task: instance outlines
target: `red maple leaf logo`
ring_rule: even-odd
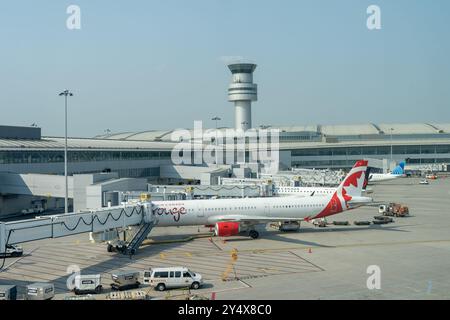
[[[347,202],[349,201],[352,200],[352,196],[348,195],[346,190],[344,188],[342,191],[342,195],[346,203]]]
[[[363,174],[363,171],[358,171],[360,172],[357,172],[348,177],[344,182],[343,186],[346,187],[350,186],[351,185],[355,187],[359,186],[358,185],[358,179],[360,179],[362,174]]]

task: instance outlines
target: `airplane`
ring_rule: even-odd
[[[323,196],[332,195],[336,191],[337,187],[301,187],[279,186],[274,186],[274,196],[298,196],[302,197],[313,196]],[[370,171],[368,167],[365,174],[365,178],[362,191],[365,192],[367,185]]]
[[[399,164],[392,172],[388,173],[373,173],[369,174],[368,181],[369,183],[374,182],[388,181],[391,180],[406,176],[405,175],[405,170],[404,172],[405,162],[403,161],[399,163]],[[367,169],[370,170],[370,169],[371,168]]]
[[[310,221],[314,219],[318,219],[337,214],[372,202],[373,198],[363,197],[362,193],[368,161],[360,159],[354,166],[333,193],[323,197],[289,197],[226,199],[203,200],[167,201],[153,201],[152,213],[155,218],[155,226],[159,227],[168,226],[188,226],[201,225],[214,227],[216,236],[232,236],[244,233],[254,239],[259,238],[259,233],[255,230],[255,226],[272,222]]]

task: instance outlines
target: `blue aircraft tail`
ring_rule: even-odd
[[[401,175],[405,173],[404,169],[405,165],[405,162],[403,161],[401,162],[400,162],[398,166],[392,171],[392,175],[393,174]]]

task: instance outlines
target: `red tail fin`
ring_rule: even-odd
[[[314,219],[321,218],[332,215],[337,214],[343,211],[348,209],[347,202],[351,200],[354,196],[361,196],[365,178],[365,173],[367,169],[368,161],[364,160],[361,160],[356,162],[356,163],[339,186],[327,205]]]

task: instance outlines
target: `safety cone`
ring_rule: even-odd
[[[309,247],[308,253],[311,254],[312,253],[312,249],[310,248]]]

